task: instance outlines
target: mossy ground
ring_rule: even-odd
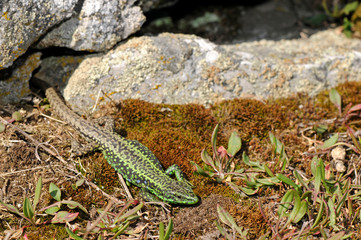
[[[306,154],[312,146],[305,137],[323,141],[329,134],[343,129],[337,129],[330,119],[337,117],[337,109],[330,103],[327,90],[314,98],[301,94],[289,98],[263,101],[248,99],[227,100],[208,108],[194,104],[182,105],[167,105],[153,104],[138,100],[125,100],[119,105],[110,104],[103,106],[95,116],[110,115],[116,120],[116,131],[130,139],[136,139],[153,151],[165,168],[177,163],[195,187],[194,192],[203,199],[197,206],[174,208],[175,218],[175,237],[181,239],[187,238],[192,239],[202,236],[220,236],[214,224],[216,204],[222,205],[235,219],[238,224],[249,230],[249,236],[255,239],[268,230],[268,225],[258,209],[257,197],[262,197],[262,206],[271,214],[275,206],[287,189],[283,186],[262,189],[255,197],[241,197],[228,187],[211,179],[194,175],[190,160],[202,165],[200,151],[205,148],[210,152],[210,140],[214,126],[220,122],[217,144],[227,146],[227,140],[232,131],[237,131],[242,139],[242,148],[253,161],[273,162],[272,148],[268,136],[269,132],[273,133],[285,144],[288,157],[294,157],[290,165],[310,174],[309,164],[312,156]],[[72,184],[80,178],[55,159],[46,160],[45,154],[40,151],[41,161],[35,155],[35,148],[20,134],[8,127],[0,136],[4,144],[0,148],[0,186],[5,186],[6,190],[3,194],[2,200],[12,204],[21,204],[25,196],[33,198],[36,179],[41,175],[45,180],[42,197],[40,205],[44,206],[51,201],[46,189],[52,181],[62,189],[63,198],[78,201],[88,209],[104,207],[109,200],[99,192],[86,185],[81,186],[74,191]],[[24,122],[15,124],[41,142],[50,142],[65,159],[70,156],[71,138],[79,139],[79,135],[69,127],[40,116],[41,108],[37,107],[27,113],[27,117]],[[124,198],[116,172],[107,163],[101,153],[95,152],[73,160],[80,172],[106,192],[120,198]],[[345,106],[349,103],[361,103],[361,83],[345,83],[337,87]],[[28,236],[42,231],[44,236],[63,236],[62,228],[56,226],[46,225],[26,229]],[[7,222],[14,228],[20,227],[15,223],[20,219],[16,218],[10,221],[12,215],[0,213],[0,232],[8,229]],[[315,135],[306,129],[327,122],[328,130],[323,134]],[[165,213],[157,210],[151,214],[153,219],[162,220],[167,219]],[[240,154],[236,156],[236,161],[243,167]],[[154,210],[159,207],[146,206],[146,211]],[[152,231],[156,233],[157,224],[152,224]],[[131,187],[132,193],[137,192],[135,187]],[[86,223],[85,219],[81,218],[80,222]],[[20,141],[16,145],[13,141]],[[18,173],[4,174],[18,171]]]

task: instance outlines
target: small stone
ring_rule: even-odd
[[[345,160],[346,153],[345,149],[341,146],[338,146],[331,151],[331,155],[334,160]]]
[[[345,172],[346,170],[346,168],[343,161],[345,160],[346,153],[345,149],[341,146],[338,146],[332,150],[331,153],[332,159],[333,157],[332,163],[332,167],[338,172]]]

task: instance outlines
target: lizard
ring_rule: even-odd
[[[173,204],[178,204],[189,205],[196,204],[199,200],[193,191],[191,184],[187,181],[178,165],[173,165],[164,171],[160,162],[153,152],[136,140],[130,140],[125,138],[113,131],[101,129],[101,127],[82,118],[70,109],[64,102],[53,87],[46,88],[45,94],[50,104],[52,109],[56,114],[88,140],[94,142],[99,147],[109,164],[129,182],[141,188],[142,193],[154,195],[163,201]],[[170,177],[174,174],[175,178]]]

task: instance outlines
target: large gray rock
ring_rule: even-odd
[[[10,74],[5,76],[0,73],[0,78],[4,78],[0,83],[0,104],[3,105],[9,103],[15,103],[19,102],[22,98],[27,96],[30,92],[29,85],[29,81],[31,77],[34,70],[39,67],[41,62],[40,58],[42,53],[34,53],[27,57],[19,59],[14,65]]]
[[[142,25],[145,21],[145,18],[139,6],[134,6],[135,0],[85,0],[78,14],[73,15],[71,18],[63,22],[57,27],[51,30],[37,45],[38,48],[44,48],[53,46],[66,47],[80,51],[104,51],[110,49],[121,40],[125,39],[131,34],[139,30]]]
[[[8,67],[12,65],[13,61],[26,52],[29,46],[41,39],[37,46],[39,48],[53,47],[55,46],[71,48],[75,50],[100,51],[104,51],[111,48],[121,40],[126,38],[139,29],[145,20],[140,7],[134,5],[135,0],[11,0],[0,3],[1,14],[0,21],[0,70]]]
[[[13,61],[26,52],[29,46],[32,44],[50,28],[57,24],[65,19],[70,17],[77,1],[75,0],[55,0],[51,1],[47,0],[10,0],[0,2],[1,15],[0,20],[0,70],[8,67],[12,65]]]
[[[218,46],[204,39],[195,36],[176,34],[162,34],[156,37],[148,37],[134,38],[130,40],[104,55],[92,56],[85,59],[74,72],[63,92],[65,99],[71,103],[76,110],[86,110],[94,104],[98,94],[102,90],[114,99],[137,98],[158,103],[182,104],[191,103],[210,104],[220,100],[252,95],[260,97],[285,97],[297,92],[307,92],[312,95],[324,89],[345,81],[355,81],[360,80],[361,72],[361,41],[354,39],[348,39],[333,30],[328,30],[314,35],[307,39],[272,41],[261,40],[257,42]]]

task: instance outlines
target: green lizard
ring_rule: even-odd
[[[163,201],[174,204],[194,204],[198,202],[198,198],[194,193],[190,184],[183,176],[182,172],[178,166],[174,165],[164,171],[160,162],[154,154],[146,147],[137,141],[124,138],[112,131],[103,130],[94,124],[81,118],[65,105],[53,87],[46,90],[46,95],[53,109],[60,117],[83,135],[87,139],[96,143],[102,151],[109,164],[125,178],[129,182],[141,188],[144,192],[153,194]],[[173,174],[175,174],[176,179],[169,177]]]

